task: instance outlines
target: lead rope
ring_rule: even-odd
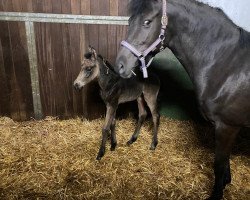
[[[149,67],[153,60],[153,57],[146,65],[146,57],[149,53],[154,51],[159,44],[161,44],[160,51],[162,51],[164,50],[164,46],[165,34],[166,28],[168,24],[167,9],[167,4],[166,0],[162,0],[163,5],[162,10],[162,16],[161,23],[162,25],[160,34],[157,40],[151,45],[143,52],[138,51],[137,49],[126,41],[122,41],[121,44],[121,45],[125,47],[133,53],[139,59],[141,63],[141,67],[140,67],[143,73],[143,77],[146,78],[148,78],[148,74],[147,69]],[[135,74],[133,71],[131,72],[134,74]]]

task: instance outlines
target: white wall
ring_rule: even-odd
[[[247,30],[250,31],[250,0],[198,0],[198,1],[206,3],[213,7],[218,7],[222,9],[234,23],[241,27],[242,27]]]

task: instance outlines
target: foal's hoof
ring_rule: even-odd
[[[129,146],[133,144],[133,143],[130,139],[127,143],[127,146]]]
[[[105,152],[103,151],[99,151],[98,156],[97,154],[96,160],[101,160],[101,159],[104,155]]]
[[[150,149],[151,150],[153,151],[157,148],[155,146],[151,146]]]
[[[137,139],[138,138],[136,138],[132,136],[132,137],[127,143],[128,147],[129,146],[134,143]]]
[[[115,143],[113,144],[111,144],[110,152],[111,151],[115,151],[117,144]]]
[[[102,156],[97,155],[99,156],[96,157],[96,160],[99,160],[97,161],[101,160]]]
[[[150,150],[155,150],[157,146],[158,142],[155,142],[151,144]]]

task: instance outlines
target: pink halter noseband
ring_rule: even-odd
[[[167,4],[166,0],[162,0],[163,4],[162,13],[161,25],[162,23],[160,34],[157,40],[143,52],[138,51],[137,49],[126,41],[122,41],[121,44],[121,45],[125,47],[129,50],[140,60],[141,64],[141,69],[143,73],[143,77],[146,78],[148,78],[147,66],[148,68],[152,62],[153,58],[146,64],[146,57],[149,53],[154,51],[159,44],[161,43],[161,47],[160,50],[164,50],[163,43],[165,39],[165,34],[166,28],[168,24],[167,9]]]

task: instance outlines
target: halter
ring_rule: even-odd
[[[148,68],[152,62],[153,58],[146,64],[146,57],[149,53],[154,51],[159,44],[161,43],[160,51],[164,50],[163,43],[165,39],[165,34],[166,28],[168,24],[167,9],[167,4],[166,0],[162,0],[163,3],[161,24],[162,24],[160,34],[157,40],[143,52],[138,51],[137,49],[126,41],[122,41],[121,44],[121,45],[125,47],[133,53],[139,59],[141,63],[141,67],[140,67],[143,73],[143,77],[146,78],[148,78],[147,66]]]

